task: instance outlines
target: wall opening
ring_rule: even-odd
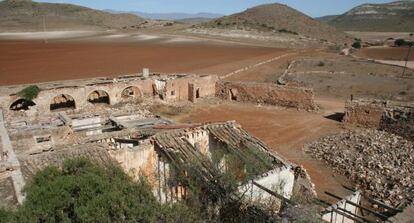
[[[26,111],[30,109],[30,107],[37,105],[33,102],[34,101],[23,99],[19,99],[10,105],[10,110],[15,111]]]
[[[175,96],[175,91],[173,91],[175,90],[171,91],[171,96]]]
[[[36,138],[36,143],[41,144],[39,143],[44,143],[52,141],[51,140],[51,136],[43,136],[41,137],[36,137],[35,140]]]
[[[50,110],[53,111],[71,110],[76,109],[76,106],[75,101],[72,96],[66,94],[62,94],[53,98],[51,103],[50,106]]]
[[[139,88],[134,86],[129,86],[131,87],[128,87],[123,90],[121,95],[122,99],[131,99],[135,98],[142,97],[141,92]]]
[[[238,94],[237,89],[231,89],[230,88],[229,93],[230,100],[235,101],[237,101],[237,92]]]
[[[200,90],[199,87],[196,91],[196,98],[200,98]]]
[[[108,93],[102,90],[96,90],[89,94],[88,98],[88,102],[89,102],[93,104],[110,104],[110,98]]]

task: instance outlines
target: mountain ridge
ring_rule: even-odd
[[[271,4],[266,4],[247,9],[245,11],[222,17],[199,25],[200,27],[211,28],[239,29],[248,30],[255,30],[267,32],[282,33],[296,35],[300,35],[315,39],[332,42],[345,42],[348,38],[346,34],[324,23],[317,21],[301,12],[286,5],[277,3],[273,3]]]
[[[50,31],[51,30],[85,29],[89,30],[122,29],[134,29],[148,22],[144,19],[135,15],[127,14],[113,14],[81,6],[71,4],[49,3],[40,3],[29,0],[6,0],[4,1],[0,1],[0,27],[2,27],[2,31],[38,31],[46,29]]]
[[[381,4],[363,4],[353,8],[343,14],[329,17],[320,17],[316,20],[322,21],[328,24],[336,27],[341,30],[348,31],[366,31],[389,32],[410,32],[414,31],[414,1],[410,0],[403,1],[398,1]]]

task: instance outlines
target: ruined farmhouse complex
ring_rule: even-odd
[[[23,188],[36,172],[50,165],[60,166],[66,159],[84,157],[102,163],[116,162],[132,177],[137,180],[143,175],[147,178],[157,199],[163,203],[184,200],[192,196],[187,184],[181,177],[182,173],[198,175],[206,185],[215,181],[220,173],[230,173],[238,179],[240,192],[249,194],[243,198],[248,202],[264,203],[268,200],[278,200],[280,208],[296,194],[312,198],[316,197],[315,189],[310,177],[304,168],[285,159],[260,140],[245,131],[241,125],[234,121],[207,123],[177,123],[152,113],[149,108],[153,103],[167,105],[196,103],[200,100],[229,101],[282,107],[317,113],[318,107],[315,102],[312,89],[266,83],[230,82],[224,81],[215,75],[151,74],[145,68],[143,74],[122,76],[114,78],[99,78],[71,81],[40,83],[35,86],[8,86],[0,88],[0,104],[1,108],[0,133],[1,162],[0,196],[3,201],[2,207],[14,207],[23,201],[25,196]],[[407,104],[398,104],[391,102],[353,100],[346,103],[344,123],[385,130],[408,138],[413,137],[414,106]],[[357,214],[359,206],[346,205],[349,203],[358,204],[362,201],[362,192],[356,191],[335,205],[327,208],[323,215],[323,219],[329,222],[350,222]],[[24,95],[21,91],[37,87],[37,93],[32,99]],[[209,185],[211,195],[223,189],[221,185]]]

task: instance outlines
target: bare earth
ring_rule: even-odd
[[[344,103],[333,99],[322,99],[317,101],[323,109],[320,113],[314,113],[292,110],[288,110],[272,107],[262,107],[251,104],[228,104],[228,103],[217,105],[196,105],[196,108],[190,113],[180,115],[174,118],[180,122],[191,122],[196,123],[235,120],[239,123],[249,132],[262,140],[280,154],[296,164],[303,165],[307,170],[316,186],[317,190],[319,196],[325,199],[330,199],[324,195],[324,191],[328,191],[343,195],[349,193],[340,185],[349,184],[347,180],[339,176],[335,176],[331,170],[323,163],[312,158],[302,150],[304,144],[309,143],[323,136],[336,133],[341,130],[341,124],[337,121],[324,117],[343,111]]]
[[[365,48],[360,50],[355,53],[355,55],[359,57],[372,59],[381,60],[388,60],[403,61],[407,58],[408,50],[410,48],[400,47],[373,47],[369,48]],[[413,49],[409,57],[409,61],[414,61],[414,51]]]
[[[193,73],[226,74],[247,65],[257,63],[285,53],[289,50],[282,49],[244,46],[221,46],[204,44],[186,43],[154,44],[150,42],[122,43],[104,43],[54,42],[46,44],[40,41],[0,41],[0,85],[21,84],[60,80],[68,80],[92,77],[115,76],[140,72],[144,68],[150,68],[153,72],[180,73]]]

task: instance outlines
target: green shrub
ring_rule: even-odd
[[[30,101],[36,98],[41,90],[38,86],[34,85],[33,85],[25,88],[18,93],[16,94],[19,96],[27,100],[31,100]]]
[[[362,47],[361,42],[357,41],[353,43],[352,46],[353,48],[360,49]]]
[[[185,222],[195,222],[199,219],[196,212],[181,204],[176,204],[172,206],[163,205],[157,202],[147,181],[143,178],[137,182],[133,181],[118,165],[110,164],[105,166],[92,163],[85,159],[67,160],[61,168],[49,167],[37,173],[24,189],[27,195],[23,204],[15,211],[0,211],[0,222],[122,222],[160,222],[158,220],[167,219],[161,222],[180,222],[181,218]]]
[[[404,46],[406,43],[407,42],[403,39],[397,39],[397,41],[396,39],[394,43],[395,45],[401,47],[399,46]]]

